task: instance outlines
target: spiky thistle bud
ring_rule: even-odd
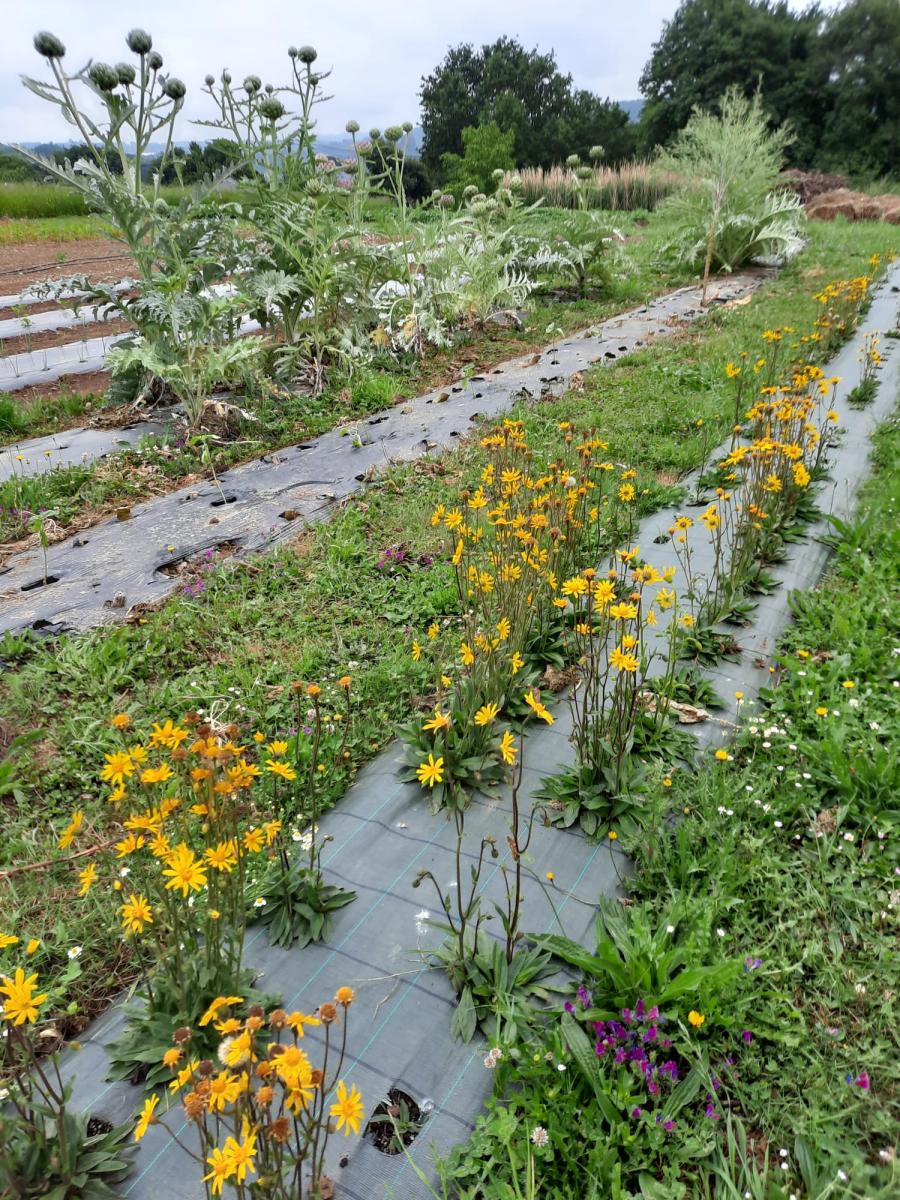
[[[126,38],[126,43],[129,49],[133,52],[140,55],[146,54],[150,52],[152,48],[152,38],[146,31],[139,28],[135,28],[129,32]]]
[[[401,127],[392,125],[387,128],[384,135],[387,141],[394,143],[398,142],[403,135],[403,131]]]
[[[214,77],[210,74],[205,76],[204,82],[207,87],[212,87],[215,81]]]
[[[381,136],[381,131],[376,127],[369,130],[369,137],[373,143],[377,142]]]
[[[604,148],[600,145],[593,145],[589,151],[589,158],[595,162],[602,158],[604,153]]]
[[[227,70],[222,72],[221,80],[224,85],[230,85],[232,81],[232,76]]]
[[[166,96],[175,101],[182,100],[186,93],[186,87],[182,81],[176,78],[171,78],[166,81],[164,91]]]
[[[66,52],[64,44],[53,34],[45,30],[35,35],[33,42],[35,49],[39,54],[48,59],[58,59],[64,57]]]
[[[260,91],[262,84],[260,78],[254,75],[250,75],[245,78],[243,85],[245,90],[252,95]]]
[[[571,154],[566,157],[565,165],[571,168],[577,167],[580,163],[580,158],[578,154]]]
[[[129,85],[135,82],[136,74],[134,67],[130,64],[126,63],[117,63],[115,69],[119,83],[125,85]]]
[[[403,122],[402,127],[403,132],[408,134],[412,131],[414,127],[412,122],[408,121]]]
[[[113,67],[101,62],[91,64],[88,72],[88,76],[92,83],[102,92],[111,92],[119,83],[117,72]]]
[[[148,64],[151,70],[158,71],[163,67],[163,56],[156,51],[152,51],[148,57]]]
[[[351,119],[347,121],[345,128],[346,132],[351,135],[357,133],[360,128],[359,122]]]
[[[317,51],[312,46],[304,45],[297,52],[297,56],[301,62],[307,65],[311,65],[318,57]]]
[[[270,97],[262,101],[259,105],[259,111],[262,117],[269,121],[273,122],[277,121],[284,115],[285,111],[284,105],[277,99]]]
[[[290,46],[288,49],[288,54],[291,59],[297,59],[299,52],[298,48],[294,46]]]

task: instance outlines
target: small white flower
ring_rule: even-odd
[[[549,1141],[549,1135],[546,1129],[538,1124],[531,1132],[531,1140],[534,1145],[539,1147],[543,1147],[547,1145]]]
[[[253,907],[257,909],[261,909],[262,907],[266,906],[267,902],[265,898],[259,896],[254,902]]]
[[[846,1182],[849,1178],[847,1174],[840,1168],[837,1173],[838,1177],[842,1182]]]
[[[565,1072],[567,1066],[563,1063],[559,1063],[558,1065],[557,1063],[557,1070],[560,1072]]]
[[[719,927],[716,931],[718,937],[723,938],[726,936],[724,928]]]
[[[119,874],[120,878],[126,878],[130,873],[130,868],[126,866],[120,869]]]
[[[788,1157],[788,1150],[785,1148],[779,1148],[779,1154],[780,1158],[785,1159]]]
[[[70,960],[76,960],[82,955],[83,946],[77,945],[71,948],[67,951],[67,955]]]
[[[676,931],[674,925],[669,924],[671,925],[667,925],[666,931],[668,934],[672,934]]]
[[[783,827],[783,823],[779,820],[775,820],[774,823],[775,828],[779,828],[779,829]]]
[[[861,983],[856,983],[854,991],[855,989],[856,994],[861,996],[866,994],[866,989],[865,985]]]

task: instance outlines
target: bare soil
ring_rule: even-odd
[[[132,329],[130,322],[123,318],[69,325],[56,330],[36,331],[32,333],[4,339],[0,339],[0,346],[4,355],[9,355],[80,342],[87,339],[109,336]]]
[[[97,281],[116,281],[134,274],[136,269],[134,262],[118,243],[103,238],[64,242],[45,241],[20,243],[0,246],[0,292],[9,293],[22,290],[26,285],[82,272]]]

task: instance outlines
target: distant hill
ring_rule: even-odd
[[[631,121],[637,121],[645,102],[642,98],[630,100],[620,100],[616,102],[619,106],[627,112]]]

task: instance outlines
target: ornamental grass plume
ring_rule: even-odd
[[[360,1091],[341,1077],[346,1052],[349,1012],[356,996],[350,987],[340,987],[332,1002],[321,1005],[316,1014],[276,1009],[269,1012],[235,995],[217,997],[200,1021],[220,1037],[214,1059],[200,1060],[181,1030],[175,1046],[164,1054],[163,1066],[168,1077],[167,1109],[159,1113],[149,1100],[138,1117],[133,1137],[142,1139],[150,1124],[159,1124],[176,1140],[170,1121],[185,1122],[196,1129],[203,1182],[214,1197],[222,1194],[226,1184],[240,1193],[249,1187],[262,1188],[272,1200],[313,1200],[325,1194],[324,1160],[330,1134],[358,1135],[365,1111]],[[303,1044],[307,1028],[322,1029],[319,1065]]]

